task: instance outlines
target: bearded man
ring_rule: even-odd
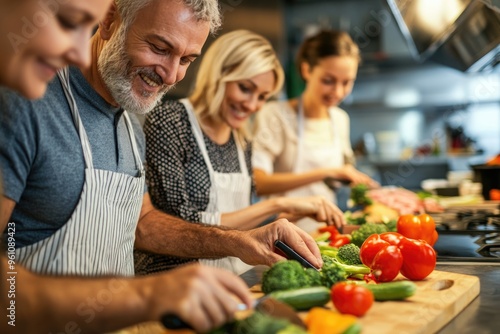
[[[301,230],[284,220],[250,231],[239,231],[188,223],[168,215],[154,208],[145,187],[143,162],[144,152],[144,138],[139,122],[129,113],[144,114],[153,108],[169,88],[184,77],[189,64],[199,56],[208,35],[219,27],[221,21],[217,0],[116,0],[91,41],[91,67],[87,69],[70,68],[58,73],[58,78],[51,83],[44,98],[36,101],[28,101],[7,90],[0,91],[0,105],[4,114],[0,121],[0,136],[7,145],[0,148],[0,164],[4,173],[5,189],[0,217],[0,228],[4,229],[8,222],[16,223],[16,261],[34,272],[62,275],[82,275],[86,276],[117,275],[130,276],[134,274],[133,248],[155,253],[190,258],[238,257],[248,264],[271,264],[283,258],[273,252],[274,240],[282,239],[317,267],[322,264],[318,249],[313,239]]]

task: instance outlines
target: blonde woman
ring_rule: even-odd
[[[301,75],[307,85],[301,97],[284,101],[269,102],[257,117],[257,129],[254,139],[254,174],[258,195],[283,195],[295,197],[299,196],[322,195],[335,202],[335,193],[323,181],[328,178],[342,179],[354,184],[362,183],[374,187],[378,186],[377,182],[355,169],[349,135],[349,118],[346,112],[337,106],[351,93],[356,78],[360,57],[359,49],[347,33],[339,31],[324,30],[305,40],[298,51],[297,62]]]
[[[148,116],[145,123],[148,169],[147,177],[152,200],[156,207],[168,213],[190,221],[241,229],[252,229],[271,216],[282,213],[295,217],[312,216],[317,220],[340,225],[344,222],[341,211],[323,197],[311,197],[300,199],[278,198],[251,205],[251,197],[253,189],[251,159],[251,145],[245,128],[250,116],[259,111],[263,104],[281,89],[284,78],[283,70],[270,43],[261,36],[246,30],[237,30],[221,36],[210,46],[201,63],[194,91],[186,100],[168,101],[154,109]],[[159,271],[184,262],[185,260],[152,255],[148,256],[141,255],[136,270],[141,273]],[[234,258],[207,260],[210,264],[240,273],[250,268]]]

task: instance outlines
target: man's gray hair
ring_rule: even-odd
[[[217,0],[167,0],[169,1],[181,1],[188,7],[192,9],[197,20],[210,22],[210,31],[213,35],[221,27],[222,21],[220,8]],[[168,1],[166,0],[115,0],[116,5],[119,13],[127,30],[134,21],[138,11],[146,6],[153,1]]]

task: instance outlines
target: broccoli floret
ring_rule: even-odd
[[[346,272],[339,266],[339,264],[332,261],[332,262],[328,263],[323,266],[321,271],[322,277],[322,285],[328,287],[326,288],[330,288],[335,284],[342,281],[346,280],[347,276]]]
[[[359,184],[351,188],[351,192],[350,197],[353,201],[355,205],[363,205],[361,206],[371,205],[373,202],[370,198],[366,196],[366,193],[368,189],[368,186],[363,184]]]
[[[384,225],[386,224],[371,223],[367,223],[362,225],[361,224],[360,228],[352,232],[351,235],[352,237],[351,242],[359,247],[363,244],[363,243],[370,235],[383,233],[388,231],[386,226]]]
[[[352,265],[357,265],[362,264],[360,257],[360,251],[359,247],[352,243],[349,243],[339,248],[337,255],[337,259],[341,262],[345,264]]]
[[[350,276],[359,274],[364,275],[370,273],[370,269],[366,266],[362,265],[349,265],[342,263],[337,259],[322,254],[324,264],[321,271],[322,281],[322,285],[330,288],[336,283],[346,280]]]
[[[287,319],[281,318],[277,318],[257,311],[246,318],[236,322],[236,327],[230,332],[234,333],[257,334],[308,334],[303,329],[291,323]]]
[[[386,229],[387,227],[388,232],[397,232],[397,221],[393,219],[385,223]]]
[[[308,286],[312,286],[310,287],[316,286],[320,286],[322,285],[322,281],[321,274],[320,272],[316,270],[311,268],[307,268],[305,271],[306,275],[308,278]]]
[[[262,282],[262,291],[266,294],[274,291],[296,289],[304,287],[308,287],[311,280],[304,269],[298,261],[293,260],[279,261],[269,269],[263,273]]]

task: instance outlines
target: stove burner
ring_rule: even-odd
[[[471,210],[460,210],[462,211],[458,211],[456,214],[457,219],[462,220],[462,219],[468,217],[470,217],[475,213]]]
[[[433,215],[436,223],[436,229],[439,235],[438,241],[434,246],[438,256],[438,261],[486,262],[496,263],[500,264],[500,206],[498,203],[487,202],[476,205],[449,207],[445,212]]]

